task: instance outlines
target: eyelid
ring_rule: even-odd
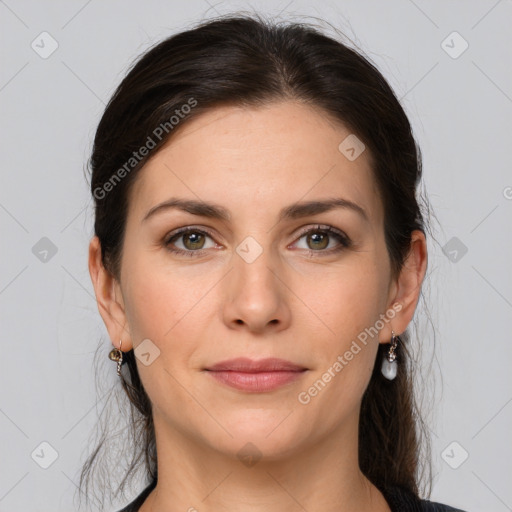
[[[342,231],[330,225],[314,224],[315,225],[310,225],[301,230],[297,236],[296,241],[304,236],[310,232],[321,231],[326,232],[330,234],[339,236],[344,242],[348,246],[352,244],[351,239]],[[321,250],[317,252],[322,252]]]
[[[300,230],[299,235],[302,235],[307,233],[313,230],[338,232],[338,234],[346,236],[342,231],[328,224],[327,224],[313,223],[315,224],[310,224],[306,226]]]
[[[178,239],[182,236],[191,232],[196,233],[200,233],[212,239],[212,242],[217,246],[221,245],[216,241],[216,236],[209,228],[190,225],[189,226],[185,226],[172,231],[165,235],[162,241],[163,245],[168,251],[180,254],[184,254],[201,253],[209,249],[199,249],[194,251],[190,250],[184,250],[176,247],[171,249],[171,241],[174,239]]]
[[[198,232],[203,233],[213,238],[217,236],[214,231],[209,228],[203,226],[193,225],[187,225],[173,230],[165,235],[164,240],[167,242],[176,236],[190,232]]]
[[[339,246],[326,250],[318,250],[304,249],[307,253],[317,256],[324,254],[329,254],[338,251],[342,249],[351,247],[352,241],[344,232],[330,225],[315,224],[303,227],[295,236],[294,241],[287,248],[296,243],[307,234],[311,232],[321,231],[338,238]],[[192,232],[199,232],[211,238],[215,245],[219,245],[216,240],[216,235],[209,228],[192,225],[188,225],[174,230],[165,236],[163,240],[164,247],[172,253],[192,255],[200,255],[209,249],[185,250],[178,248],[170,249],[171,241],[175,238],[179,238],[180,235],[186,234]]]
[[[168,242],[173,238],[181,234],[182,234],[194,231],[202,232],[213,238],[216,236],[210,229],[202,226],[188,225],[190,226],[185,226],[172,231],[165,236],[165,241]],[[313,225],[309,225],[301,229],[298,234],[295,235],[296,238],[300,238],[311,231],[317,230],[321,231],[325,231],[338,234],[344,238],[348,241],[349,237],[342,231],[330,225],[315,224]]]

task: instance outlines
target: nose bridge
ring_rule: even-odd
[[[228,299],[225,305],[225,320],[228,324],[235,325],[244,324],[251,330],[260,330],[270,324],[283,326],[289,321],[289,314],[285,288],[279,278],[279,257],[273,251],[270,245],[264,241],[259,241],[254,237],[248,235],[236,248],[236,253],[233,257],[233,269],[230,273]]]
[[[271,302],[274,302],[279,294],[275,275],[277,258],[272,253],[272,249],[269,244],[261,245],[254,237],[248,237],[237,246],[234,271],[236,276],[238,293],[244,293],[243,300],[250,302],[259,303],[260,309],[264,306],[269,307]]]

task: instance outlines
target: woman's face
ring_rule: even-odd
[[[152,403],[157,436],[164,431],[234,456],[249,442],[270,459],[336,436],[357,436],[359,406],[373,368],[379,341],[389,343],[392,329],[400,334],[409,321],[390,309],[397,299],[397,284],[391,279],[389,258],[384,239],[383,209],[369,165],[369,154],[350,138],[339,148],[350,132],[332,121],[321,111],[291,101],[258,108],[221,107],[198,117],[185,126],[145,165],[132,189],[123,248],[120,283],[115,283],[127,330],[120,330],[124,350],[134,347],[141,379]],[[216,363],[242,357],[255,361],[276,357],[290,362],[306,371],[260,375],[209,371]],[[154,208],[172,200],[175,206]],[[340,206],[342,200],[358,206]]]

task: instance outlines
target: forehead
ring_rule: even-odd
[[[382,213],[380,202],[371,167],[371,156],[366,148],[355,160],[347,158],[345,141],[351,142],[354,136],[348,128],[318,108],[291,101],[250,108],[230,106],[218,107],[201,114],[183,125],[140,171],[130,196],[130,208],[139,218],[151,207],[171,196],[181,195],[191,199],[215,201],[229,208],[276,204],[276,211],[285,203],[335,196],[342,196],[364,206],[371,218],[379,219]]]

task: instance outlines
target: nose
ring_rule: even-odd
[[[275,332],[281,331],[289,326],[291,318],[291,313],[288,300],[289,292],[283,270],[272,259],[268,248],[256,260],[249,263],[236,253],[233,258],[233,267],[226,277],[225,284],[226,288],[223,314],[225,324],[232,329],[245,330],[255,333],[263,333],[269,330]]]

